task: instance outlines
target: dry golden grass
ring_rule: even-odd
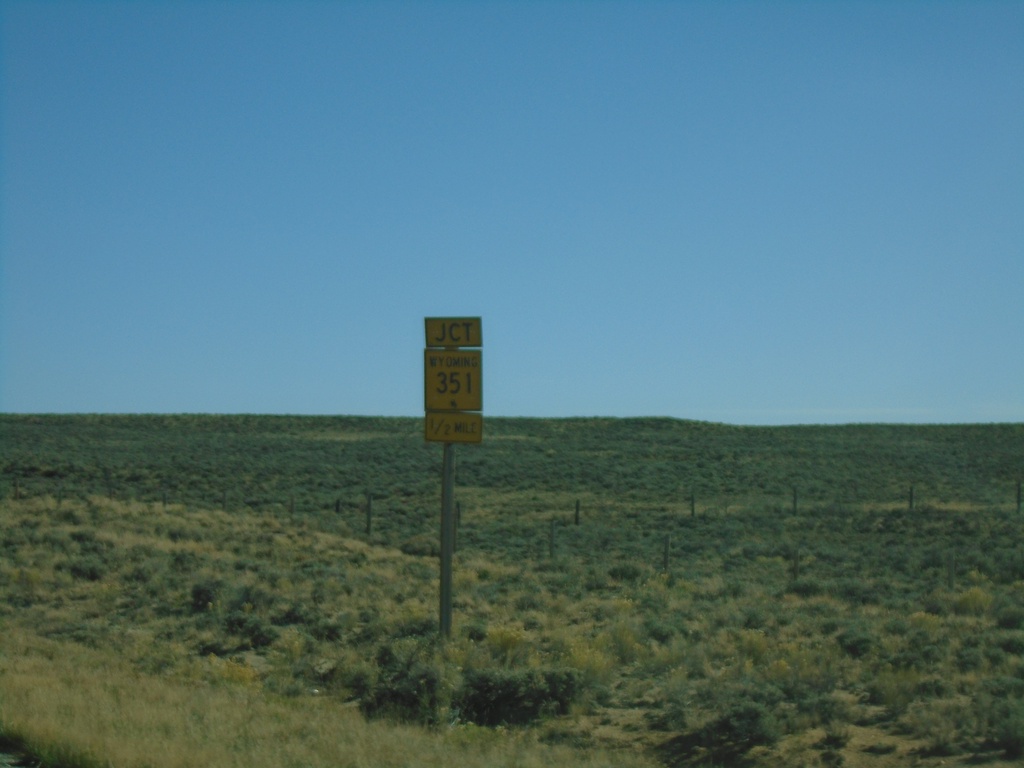
[[[367,722],[354,708],[325,697],[282,698],[265,695],[253,675],[238,665],[216,659],[202,680],[179,675],[172,678],[142,675],[114,656],[75,645],[55,643],[24,632],[5,628],[0,646],[0,733],[21,743],[46,764],[112,768],[191,768],[196,765],[245,768],[332,767],[371,768],[397,766],[550,766],[645,766],[651,764],[636,754],[588,752],[541,744],[532,733],[467,727],[442,728],[435,731],[383,722]]]
[[[800,557],[803,580],[791,576],[790,544],[813,519],[762,515],[745,530],[740,513],[697,520],[676,538],[672,573],[660,573],[662,533],[624,507],[606,527],[584,499],[582,526],[571,526],[572,495],[515,490],[466,504],[466,547],[456,554],[456,635],[442,646],[429,637],[436,612],[437,558],[404,552],[403,537],[358,539],[334,517],[284,519],[264,510],[223,510],[95,498],[0,500],[0,642],[0,736],[13,736],[50,764],[70,768],[199,765],[232,766],[567,766],[642,765],[659,757],[674,765],[730,764],[694,740],[703,727],[738,702],[761,696],[780,723],[777,743],[757,746],[741,757],[751,766],[822,765],[842,757],[845,766],[968,765],[982,748],[989,766],[1004,765],[982,719],[996,710],[975,705],[988,682],[1024,679],[1018,652],[1024,629],[1008,609],[1023,603],[1024,582],[961,567],[954,583],[930,538],[918,544],[934,564],[928,579],[895,571],[896,587],[857,601],[857,579],[872,583],[874,569],[839,569],[848,556],[847,528],[815,549],[809,532]],[[533,671],[572,669],[582,686],[570,709],[514,730],[445,724],[461,718],[453,692],[474,670]],[[433,728],[365,720],[355,703],[388,683],[381,650],[440,671],[442,696]],[[819,743],[830,719],[849,730],[849,744],[828,756]],[[273,634],[265,643],[247,645],[235,626],[249,617]],[[548,522],[556,507],[561,518],[555,557],[547,553]],[[478,545],[487,522],[513,554]],[[101,566],[98,578],[76,575],[72,567],[91,558]],[[643,535],[648,543],[628,557],[617,550]],[[931,753],[950,732],[956,755]],[[196,586],[211,590],[197,605]],[[671,752],[673,741],[690,747]]]

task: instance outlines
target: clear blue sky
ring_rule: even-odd
[[[743,424],[1024,421],[1024,2],[17,2],[1,4],[0,412],[171,412],[422,415],[424,316],[482,316],[485,416],[659,415]]]

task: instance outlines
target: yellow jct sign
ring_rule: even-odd
[[[425,411],[482,411],[482,367],[480,350],[444,349],[428,349],[424,351],[425,392]]]
[[[431,347],[482,347],[481,318],[477,317],[462,317],[460,318],[425,318],[426,346]]]

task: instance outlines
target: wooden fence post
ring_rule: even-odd
[[[365,493],[366,499],[366,511],[365,529],[366,535],[371,535],[372,531],[373,505],[373,500],[372,493],[368,488]]]
[[[667,534],[664,539],[663,560],[662,571],[667,574],[669,573],[671,541],[671,534]]]
[[[575,508],[574,523],[577,527],[580,523],[580,501],[578,498],[575,502]],[[1018,510],[1019,512],[1020,500],[1020,489],[1018,483]]]
[[[795,484],[792,488],[792,513],[796,516],[798,509],[798,490]]]
[[[912,512],[914,511],[915,503],[914,493],[915,489],[912,483],[909,490],[909,511]]]
[[[691,493],[689,499],[691,517],[695,517],[695,492],[691,490]]]
[[[550,521],[549,530],[549,556],[552,560],[555,556],[555,530],[556,522],[553,516]]]
[[[1016,510],[1018,515],[1022,512],[1022,482],[1018,480],[1016,488]]]

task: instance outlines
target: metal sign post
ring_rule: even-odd
[[[455,533],[454,510],[454,468],[455,446],[452,442],[444,443],[442,479],[441,547],[440,552],[440,631],[443,637],[447,638],[451,637],[454,539]]]
[[[479,443],[482,439],[482,363],[480,349],[468,350],[464,347],[482,347],[481,320],[477,317],[455,318],[425,318],[426,346],[424,353],[424,378],[425,440],[444,443],[442,475],[442,499],[440,543],[440,633],[443,638],[450,638],[452,622],[453,562],[455,543],[454,483],[455,465],[455,442]]]

